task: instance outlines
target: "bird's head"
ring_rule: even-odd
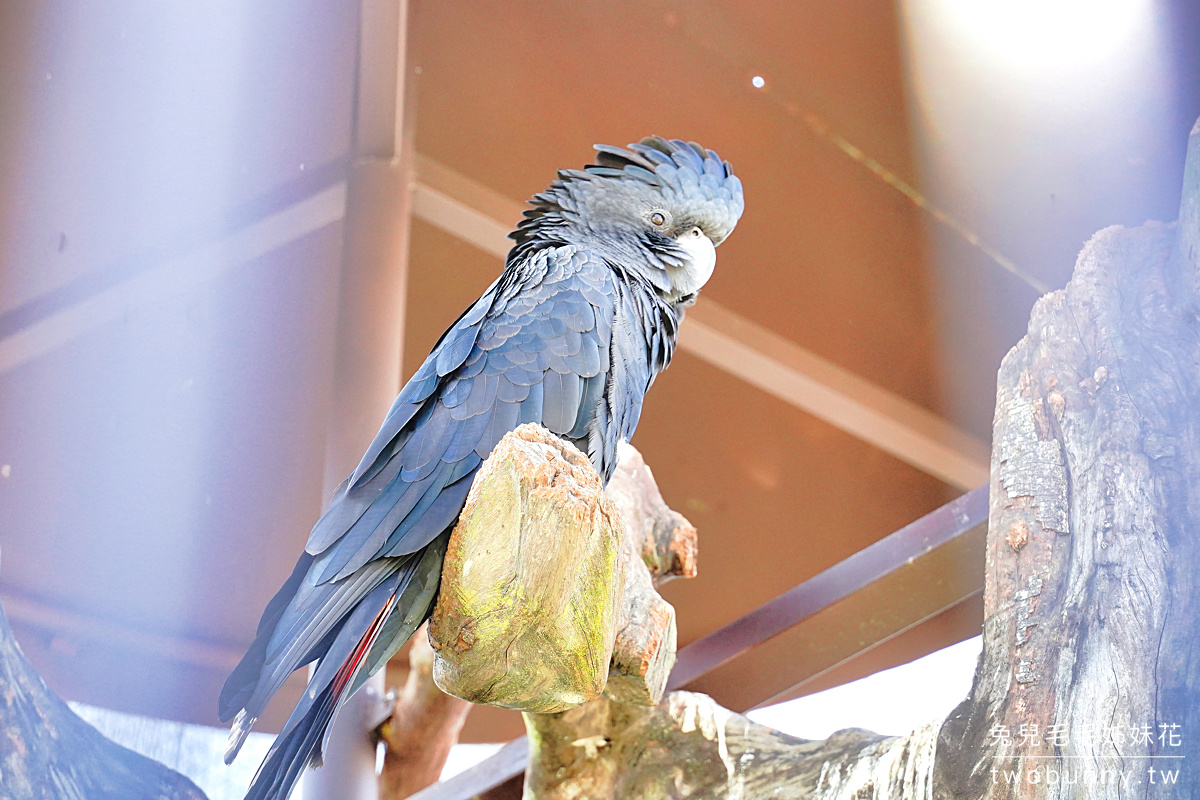
[[[638,273],[673,303],[691,297],[709,280],[715,264],[715,248],[731,233],[743,211],[742,185],[728,164],[715,153],[694,143],[650,137],[624,148],[598,144],[596,163],[581,170],[562,170],[550,188],[532,198],[524,220],[511,236],[519,243],[514,252],[543,243],[576,243],[600,252],[615,265]]]

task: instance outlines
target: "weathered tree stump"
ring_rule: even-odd
[[[433,614],[430,637],[435,651],[434,679],[444,690],[470,701],[548,714],[586,703],[604,691],[621,701],[653,705],[661,699],[674,659],[676,640],[674,609],[654,590],[651,576],[689,575],[695,572],[695,529],[680,515],[666,507],[641,456],[628,445],[607,494],[585,455],[539,426],[528,423],[504,437],[478,473],[448,547],[439,599]],[[619,506],[632,522],[625,525]]]
[[[1200,586],[1195,577],[1200,566],[1200,326],[1200,124],[1190,138],[1180,219],[1176,226],[1151,223],[1136,229],[1108,228],[1086,244],[1068,287],[1043,297],[1033,309],[1028,335],[1007,356],[1000,372],[994,440],[985,604],[985,651],[971,696],[943,726],[937,760],[938,796],[1192,798],[1200,785],[1193,762],[1200,739]],[[1060,780],[1057,786],[1046,785],[1050,768]]]
[[[1105,229],[1086,244],[1068,286],[1041,299],[1033,309],[1028,334],[1006,357],[999,372],[986,569],[984,650],[970,695],[948,719],[896,738],[845,730],[822,742],[803,742],[766,731],[694,694],[674,693],[653,710],[601,701],[553,715],[526,715],[532,749],[524,794],[527,800],[691,798],[936,798],[976,799],[1121,797],[1125,800],[1195,797],[1200,786],[1194,765],[1200,751],[1200,456],[1200,123],[1191,135],[1179,224]]]
[[[429,629],[435,653],[434,679],[443,690],[473,702],[541,712],[561,711],[596,697],[605,688],[625,582],[621,550],[624,534],[618,511],[604,495],[598,476],[582,453],[538,426],[528,423],[503,438],[478,473],[449,543],[439,596]]]
[[[535,483],[553,473],[557,499],[597,506],[622,521],[620,539],[610,531],[602,542],[618,551],[625,582],[623,592],[612,594],[616,605],[605,694],[632,703],[653,706],[661,699],[674,660],[676,637],[674,609],[656,593],[653,582],[696,574],[696,530],[684,517],[667,507],[637,449],[623,444],[618,468],[601,496],[598,479],[579,453],[538,427],[531,426],[513,435],[518,455],[498,447],[493,459],[516,467],[517,480]],[[432,636],[450,637],[449,656],[436,656],[423,630],[416,634],[410,657],[410,671],[405,688],[396,694],[392,716],[377,731],[388,746],[381,782],[381,799],[399,800],[436,781],[471,704],[441,692],[433,681],[433,665],[438,657],[450,663],[460,654],[454,644],[470,615],[463,612],[463,606],[443,606],[442,628]],[[443,587],[474,587],[479,573],[463,569],[469,548],[452,549],[456,560],[444,578]],[[561,544],[572,539],[553,526],[543,527],[529,533],[568,561],[578,558],[578,549]],[[518,550],[504,551],[499,544],[494,552],[508,552],[508,556],[486,556],[510,571]],[[525,458],[530,443],[537,445],[538,459]],[[510,486],[505,502],[522,499]],[[457,630],[446,626],[447,620],[462,620]],[[576,517],[569,515],[556,519],[576,525]],[[498,585],[493,576],[483,589]],[[485,518],[481,526],[496,522]],[[605,506],[604,495],[613,503]]]
[[[205,800],[205,794],[189,780],[159,763],[112,742],[79,717],[49,688],[25,658],[14,638],[6,617],[0,608],[0,732],[0,796],[5,800],[63,800],[68,797],[89,800]]]
[[[677,631],[674,608],[657,593],[654,584],[675,577],[694,577],[696,573],[697,549],[696,530],[683,516],[666,505],[648,467],[636,449],[624,443],[620,451],[620,463],[605,491],[619,511],[624,525],[622,556],[625,564],[626,586],[619,612],[618,628],[605,695],[618,702],[652,706],[661,700],[675,659]]]

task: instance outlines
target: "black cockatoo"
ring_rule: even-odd
[[[743,210],[742,184],[717,154],[693,143],[650,137],[627,148],[597,145],[596,163],[581,170],[563,170],[545,192],[536,195],[511,238],[515,240],[500,278],[449,328],[399,395],[357,468],[339,489],[312,531],[293,573],[265,609],[252,646],[225,683],[218,702],[221,721],[234,719],[226,761],[232,760],[264,706],[294,669],[318,661],[307,687],[254,779],[246,799],[284,800],[306,765],[320,763],[331,721],[341,704],[397,651],[433,611],[447,541],[478,468],[503,435],[525,422],[536,422],[580,447],[606,482],[616,466],[618,443],[633,436],[646,390],[671,360],[682,315],[713,272],[716,247],[731,233]]]

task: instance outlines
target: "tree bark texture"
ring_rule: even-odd
[[[636,448],[624,442],[619,447],[619,463],[605,491],[619,511],[630,541],[657,584],[675,577],[692,578],[697,574],[698,543],[696,529],[683,515],[668,506],[661,495],[650,469]]]
[[[927,796],[938,726],[929,726],[900,739],[883,737],[863,730],[843,730],[823,742],[807,741],[775,731],[719,706],[707,695],[675,691],[654,708],[617,703],[604,698],[559,714],[525,714],[531,753],[523,790],[526,800],[645,800],[664,798],[729,798],[733,800],[797,800],[821,796],[856,798],[903,798]],[[816,794],[814,787],[822,787],[827,794]]]
[[[457,647],[463,631],[473,629],[472,601],[497,586],[495,575],[483,580],[466,563],[482,549],[508,580],[519,571],[522,546],[572,563],[581,561],[578,537],[596,537],[591,515],[557,514],[554,525],[541,525],[526,532],[533,540],[517,546],[487,538],[507,513],[525,513],[536,501],[529,496],[540,487],[551,505],[597,507],[610,524],[619,519],[620,539],[608,532],[590,545],[618,549],[624,585],[612,587],[617,606],[611,638],[612,655],[603,692],[609,697],[653,707],[661,698],[674,661],[676,637],[674,609],[654,590],[654,583],[674,577],[693,577],[696,570],[696,530],[683,516],[667,507],[645,462],[634,447],[622,444],[619,466],[602,495],[598,478],[580,453],[543,430],[531,426],[519,432],[489,459],[492,466],[478,478],[479,492],[496,492],[488,485],[501,482],[500,495],[488,495],[501,509],[499,514],[475,501],[476,517],[464,513],[466,532],[460,531],[450,549],[443,587],[473,599],[461,600],[449,595],[433,634],[418,630],[410,654],[410,672],[405,686],[396,693],[391,716],[376,732],[388,744],[380,786],[381,799],[400,800],[435,782],[460,731],[470,703],[442,692],[432,678],[436,659],[442,659],[449,672],[461,668],[461,655],[480,646],[477,635],[469,649]],[[531,619],[506,619],[504,631],[518,635]],[[483,529],[485,548],[469,539]],[[438,640],[445,656],[436,656],[430,640]],[[578,602],[596,602],[585,593]]]
[[[1195,573],[1200,564],[1200,298],[1198,294],[1200,223],[1200,125],[1191,134],[1180,223],[1102,230],[1085,246],[1067,289],[1049,294],[1034,306],[1028,334],[1009,354],[1000,370],[994,439],[985,603],[985,649],[971,697],[944,725],[938,759],[938,797],[1035,798],[1095,797],[1150,798],[1192,797],[1197,785],[1193,760],[1200,735],[1197,700],[1200,687],[1200,598]]]
[[[437,687],[433,679],[434,652],[429,642],[427,625],[415,632],[409,652],[409,672],[404,686],[395,692],[391,716],[377,729],[377,734],[387,747],[382,771],[379,778],[379,793],[381,800],[400,800],[438,781],[451,749],[457,742],[471,705],[466,701],[443,692]]]
[[[761,728],[697,695],[673,693],[653,710],[601,700],[556,715],[526,715],[532,753],[525,786],[526,799],[803,798],[834,800],[885,798],[1029,799],[1116,797],[1129,800],[1194,797],[1199,785],[1194,764],[1200,753],[1200,437],[1200,123],[1191,135],[1179,223],[1102,230],[1084,247],[1067,288],[1045,295],[1032,310],[1028,333],[1005,358],[998,377],[986,566],[984,649],[970,696],[944,721],[896,738],[845,730],[822,742],[804,742]]]
[[[0,609],[0,788],[2,800],[206,800],[204,793],[187,778],[150,759],[114,743],[76,715],[44,682],[25,658],[15,640],[5,615]]]
[[[677,629],[674,608],[656,592],[655,585],[675,577],[694,577],[696,573],[697,549],[696,530],[683,516],[666,505],[648,467],[637,450],[628,444],[622,444],[618,467],[604,492],[618,509],[624,532],[621,554],[626,581],[618,612],[617,630],[605,693],[610,698],[624,703],[652,706],[661,701],[675,661]]]
[[[606,684],[626,575],[621,552],[624,536],[619,514],[603,493],[599,479],[585,455],[540,427],[527,423],[503,438],[479,471],[449,543],[438,600],[431,622],[431,638],[436,654],[433,677],[442,690],[474,702],[533,711],[559,711],[597,697]]]

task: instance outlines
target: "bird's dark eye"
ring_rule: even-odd
[[[665,224],[666,220],[666,215],[660,211],[655,211],[650,216],[650,222],[656,226],[661,226]]]
[[[703,231],[698,227],[694,227],[689,231],[689,235],[693,237],[693,238],[697,238],[703,234]]]

